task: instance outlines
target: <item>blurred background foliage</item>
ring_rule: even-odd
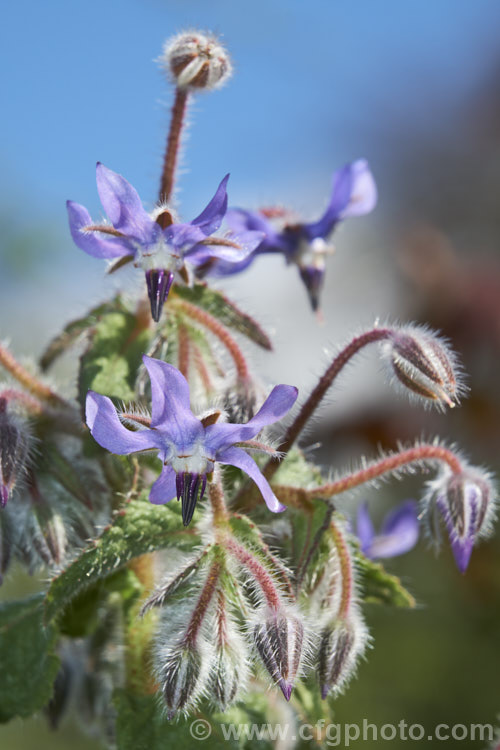
[[[0,48],[6,95],[2,135],[0,293],[1,336],[10,338],[14,353],[34,357],[63,324],[103,298],[117,280],[103,279],[100,265],[73,247],[66,228],[64,199],[77,199],[98,215],[93,166],[97,159],[125,175],[146,199],[154,200],[170,99],[153,59],[158,55],[164,38],[181,29],[199,26],[221,32],[235,59],[235,77],[225,89],[195,103],[178,197],[185,217],[193,216],[225,172],[231,170],[230,202],[251,207],[284,202],[311,219],[322,211],[334,169],[352,158],[367,157],[380,187],[376,213],[341,230],[336,237],[337,253],[330,259],[324,296],[324,325],[311,314],[297,274],[278,258],[260,258],[244,276],[223,282],[225,290],[275,332],[275,354],[258,355],[257,365],[266,381],[295,382],[303,393],[311,387],[331,352],[355,329],[379,317],[422,322],[441,330],[461,354],[472,392],[461,408],[444,416],[397,401],[370,357],[365,355],[344,379],[304,441],[326,467],[341,466],[402,440],[438,434],[460,444],[473,462],[487,465],[499,475],[500,245],[500,6],[494,1],[381,2],[255,0],[249,5],[228,0],[138,0],[37,3],[29,0],[7,8]],[[499,710],[498,663],[500,652],[500,546],[498,536],[476,549],[466,576],[458,575],[447,547],[437,561],[422,541],[414,551],[388,565],[409,587],[420,605],[414,612],[367,608],[375,646],[346,695],[338,699],[335,721],[387,723],[493,723]],[[0,727],[1,748],[19,750],[99,747],[68,719],[59,733],[50,733],[42,718]],[[358,495],[346,508],[364,498],[378,519],[399,498],[417,496],[422,480],[409,479]],[[14,571],[0,590],[0,599],[21,596],[41,584]],[[61,373],[73,375],[72,361],[65,361]],[[75,384],[66,378],[68,395]],[[124,282],[133,288],[133,273]]]

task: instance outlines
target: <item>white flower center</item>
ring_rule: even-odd
[[[175,446],[171,446],[173,450],[173,455],[167,461],[177,473],[204,474],[210,473],[214,467],[214,462],[212,458],[206,455],[205,447],[203,441],[199,441],[184,451],[179,449]]]
[[[295,258],[297,265],[304,267],[313,267],[322,270],[325,266],[325,256],[333,254],[334,250],[334,246],[330,244],[320,237],[311,240],[301,239]]]
[[[134,266],[145,271],[159,269],[171,272],[179,271],[183,265],[183,259],[180,251],[168,244],[168,243],[162,235],[156,243],[146,247],[138,243],[136,245],[136,253],[134,262]]]

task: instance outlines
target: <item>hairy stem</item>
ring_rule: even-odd
[[[189,379],[189,374],[190,354],[191,344],[188,332],[185,326],[181,323],[178,327],[178,369],[183,374],[186,379]]]
[[[171,114],[171,119],[160,185],[159,198],[160,203],[166,203],[171,197],[174,185],[176,168],[177,166],[181,135],[187,106],[188,92],[186,89],[182,89],[177,88]]]
[[[214,475],[214,479],[209,486],[209,496],[212,508],[213,514],[214,525],[219,526],[224,523],[229,519],[229,515],[225,501],[220,474],[220,470],[216,467]]]
[[[227,349],[233,360],[239,377],[241,381],[246,382],[249,380],[249,372],[247,363],[242,351],[227,329],[215,318],[207,312],[185,300],[176,298],[175,303],[186,315],[200,323],[215,335]]]
[[[219,560],[215,560],[211,566],[206,580],[190,619],[185,636],[185,644],[194,644],[205,615],[215,592],[222,568],[222,564]]]
[[[50,388],[41,382],[27,371],[4,346],[0,345],[0,364],[23,386],[32,394],[42,400],[58,406],[70,407],[69,405]]]
[[[341,576],[341,596],[339,605],[338,616],[341,619],[346,619],[352,599],[353,591],[353,571],[351,555],[347,541],[343,532],[339,526],[332,520],[330,524],[330,530],[333,541],[338,557]]]
[[[424,462],[436,462],[445,463],[449,466],[453,473],[458,474],[462,472],[462,466],[458,457],[450,450],[442,446],[429,444],[423,444],[382,458],[372,463],[368,466],[356,472],[351,473],[335,481],[307,491],[308,497],[327,500],[334,496],[342,493],[392,472],[397,471],[409,465]]]
[[[230,537],[225,542],[228,551],[242,564],[247,568],[259,585],[269,607],[276,610],[280,607],[281,603],[279,594],[270,575],[256,557],[239,544],[238,544],[234,538]]]
[[[287,453],[296,441],[308,421],[313,415],[327,392],[341,371],[354,355],[367,345],[382,340],[390,335],[391,329],[374,328],[353,339],[332,361],[306,401],[302,406],[298,415],[286,431],[283,442],[280,446],[280,452]],[[279,467],[278,463],[269,461],[262,471],[268,480],[273,476]]]

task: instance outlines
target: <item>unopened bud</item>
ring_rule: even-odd
[[[232,70],[230,59],[227,52],[217,39],[197,32],[181,34],[166,42],[161,60],[171,73],[178,88],[184,89],[207,90],[219,87],[230,77]]]
[[[256,624],[253,632],[254,642],[261,658],[268,672],[281,689],[286,700],[290,699],[294,681],[300,667],[304,642],[304,627],[300,619],[293,613],[282,609],[269,611],[263,623]]]
[[[437,479],[429,483],[427,493],[424,499],[424,519],[429,521],[437,507],[446,526],[455,560],[460,572],[464,573],[468,565],[474,544],[478,539],[487,535],[491,529],[491,522],[495,514],[495,489],[489,474],[478,469],[466,466],[461,474],[457,474],[448,469],[443,469]],[[427,527],[432,528],[430,522]]]
[[[434,333],[426,329],[413,326],[394,329],[391,336],[382,343],[382,350],[391,367],[392,372],[398,380],[411,394],[424,399],[429,403],[433,402],[442,409],[446,406],[453,407],[464,390],[460,377],[460,373],[455,355],[446,343]]]
[[[192,702],[198,692],[202,663],[202,657],[200,652],[192,643],[172,650],[161,668],[159,675],[162,692],[168,711],[167,715],[169,719],[173,718],[178,711],[187,708]]]
[[[324,627],[320,636],[318,673],[323,700],[332,691],[339,694],[347,684],[354,672],[358,660],[364,651],[368,638],[366,628],[359,612],[352,613],[347,620],[339,620]]]
[[[238,630],[228,609],[225,592],[219,591],[215,620],[214,646],[215,644],[214,660],[210,668],[209,694],[213,696],[215,704],[223,711],[234,701],[239,690],[244,687],[248,674],[248,665],[250,661],[250,656],[248,646]]]
[[[55,506],[47,501],[44,496],[40,494],[37,487],[30,486],[30,490],[33,500],[31,506],[27,532],[23,541],[25,546],[30,546],[38,555],[41,560],[48,566],[61,564],[65,556],[68,544],[68,537],[65,522],[61,514]]]
[[[29,449],[29,434],[25,425],[8,413],[6,400],[0,397],[0,508],[4,508],[19,478],[24,475]]]

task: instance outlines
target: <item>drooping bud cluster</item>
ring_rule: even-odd
[[[461,378],[461,373],[456,356],[447,343],[435,333],[425,328],[409,325],[404,327],[392,329],[390,336],[382,342],[382,351],[392,373],[407,392],[429,404],[436,404],[438,408],[453,407],[465,391]]]
[[[432,538],[438,544],[440,540],[439,526],[437,522],[437,514],[441,516],[447,530],[455,560],[460,572],[464,573],[468,565],[473,548],[477,540],[488,535],[491,530],[491,524],[495,516],[496,498],[496,491],[490,476],[486,471],[464,464],[462,473],[454,473],[447,467],[442,468],[436,479],[428,483],[426,494],[423,499],[423,517]]]
[[[232,67],[228,53],[216,38],[196,32],[179,35],[166,42],[161,60],[172,76],[178,88],[196,90],[209,90],[219,87],[224,84],[231,75]]]

